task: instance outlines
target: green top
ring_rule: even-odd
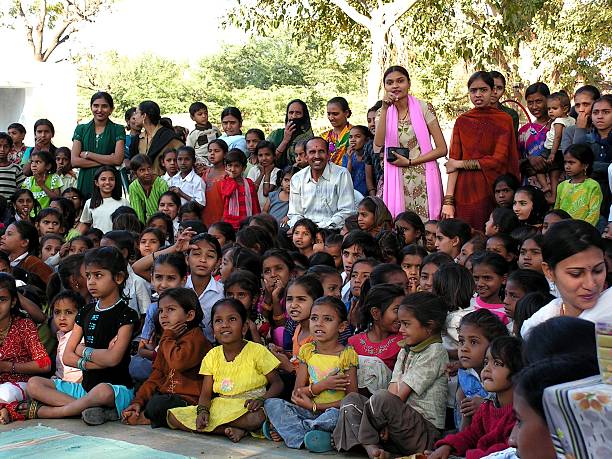
[[[31,191],[35,199],[40,203],[41,209],[49,207],[51,199],[41,187],[37,185],[34,177],[32,176],[26,178],[21,187]],[[45,185],[49,190],[61,189],[63,185],[61,178],[56,174],[48,174],[45,180]]]
[[[287,163],[291,165],[295,164],[295,145],[301,141],[309,139],[313,137],[313,133],[312,129],[307,130],[307,131],[297,135],[289,144],[285,153],[287,159]],[[278,148],[282,141],[284,137],[285,128],[280,128],[271,132],[267,140],[271,142]]]
[[[129,200],[132,207],[140,220],[144,225],[149,217],[158,211],[158,203],[162,194],[168,191],[168,186],[165,180],[159,177],[156,177],[153,183],[149,196],[146,196],[143,188],[138,179],[134,180],[129,187]]]
[[[573,183],[569,180],[565,180],[558,185],[556,200],[554,208],[564,210],[569,213],[572,218],[586,221],[594,226],[597,224],[600,214],[600,207],[603,199],[603,195],[599,183],[593,179],[588,178],[582,183]]]
[[[519,122],[519,116],[517,112],[513,109],[505,105],[500,104],[500,109],[511,116],[516,137],[518,138]]]
[[[89,151],[97,154],[106,155],[112,154],[115,150],[116,143],[121,140],[125,140],[126,135],[124,127],[109,120],[104,130],[101,134],[96,134],[93,120],[85,124],[78,125],[75,130],[73,137],[73,141],[77,140],[81,142],[82,146],[82,151]],[[80,168],[76,186],[84,195],[86,200],[90,197],[93,190],[94,177],[97,170],[100,166],[94,167]]]

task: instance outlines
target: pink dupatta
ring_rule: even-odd
[[[385,151],[384,156],[384,171],[383,200],[394,217],[406,210],[404,192],[403,174],[400,168],[387,161]],[[436,161],[427,161],[425,165],[425,174],[427,193],[429,219],[438,219],[441,211],[442,195],[442,186],[440,172]],[[433,149],[430,138],[430,134],[421,109],[418,99],[413,96],[408,95],[408,107],[410,118],[422,156]],[[399,146],[398,129],[398,112],[396,106],[392,105],[387,109],[385,144],[385,148]]]

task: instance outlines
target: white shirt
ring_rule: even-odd
[[[131,207],[129,201],[123,197],[119,201],[111,197],[104,198],[102,204],[94,209],[90,208],[91,199],[88,199],[85,204],[79,222],[91,224],[92,227],[97,228],[103,232],[104,234],[112,230],[112,222],[111,215],[116,209],[122,206],[126,206]]]
[[[174,176],[170,176],[167,172],[161,177],[167,184],[169,188],[171,185],[171,181]],[[174,175],[181,175],[178,173]]]
[[[555,130],[554,125],[557,124],[564,126],[564,129],[570,126],[575,125],[575,120],[572,116],[568,116],[563,118],[557,118],[552,121],[552,125],[549,131],[548,131],[545,139],[544,148],[548,149],[552,149],[555,138]]]
[[[312,178],[310,165],[294,175],[291,180],[291,184],[288,215],[289,219],[288,223],[291,228],[300,218],[308,218],[317,224],[319,228],[333,228],[338,229],[342,227],[345,219],[355,211],[354,190],[351,176],[347,169],[332,163],[328,163],[321,176],[317,182]]]
[[[223,284],[215,280],[212,274],[210,280],[207,286],[199,297],[199,301],[204,315],[201,326],[207,339],[213,344],[215,341],[211,321],[211,310],[213,305],[219,300],[224,298],[223,291]],[[185,288],[189,288],[195,291],[191,276],[190,274],[185,284]]]
[[[204,189],[204,183],[201,177],[197,175],[193,169],[184,179],[179,172],[170,179],[169,187],[176,186],[184,193],[195,201],[204,206],[206,205]],[[182,205],[190,201],[181,197]]]
[[[595,305],[591,308],[583,311],[578,318],[590,321],[594,323],[599,322],[612,322],[612,288],[608,288],[601,295]],[[525,339],[534,327],[554,317],[560,316],[561,312],[561,306],[563,302],[562,298],[556,298],[539,310],[523,323],[521,330],[521,336]]]
[[[264,183],[265,177],[260,183],[257,193],[258,195],[260,206],[263,210],[263,207],[267,198],[263,192]],[[260,177],[261,173],[258,167],[252,167],[247,174],[247,178],[251,179],[254,183]],[[272,171],[270,177],[270,182],[269,186],[271,187],[276,184],[278,175],[281,171],[275,167]]]

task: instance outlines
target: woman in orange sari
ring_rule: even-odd
[[[450,158],[446,164],[448,176],[447,189],[443,202],[442,218],[459,218],[478,230],[482,230],[495,204],[494,197],[490,191],[496,178],[502,174],[511,173],[519,177],[518,154],[512,119],[508,114],[490,105],[494,81],[488,72],[480,71],[472,75],[468,81],[469,95],[474,108],[463,114],[457,119],[453,131],[450,148]]]

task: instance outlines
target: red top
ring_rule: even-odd
[[[234,178],[226,177],[221,182],[221,194],[223,198],[223,221],[230,223],[236,230],[239,229],[240,222],[247,217],[261,213],[257,192],[253,182],[249,178],[244,178],[241,186]],[[230,201],[235,190],[238,190],[238,215],[230,215]],[[245,183],[249,186],[251,201],[251,213],[247,211],[245,195]]]
[[[400,348],[398,343],[403,337],[399,334],[392,335],[380,342],[372,342],[367,335],[367,331],[353,336],[348,339],[348,344],[354,348],[358,355],[378,357],[392,370],[393,370]]]
[[[0,360],[17,363],[24,363],[35,361],[41,369],[51,365],[51,360],[39,338],[36,326],[30,319],[14,316],[9,330],[4,340],[0,345]],[[7,372],[2,372],[0,375],[0,383],[11,382],[27,382],[32,375]]]
[[[436,448],[446,444],[453,448],[452,454],[466,457],[466,459],[479,459],[509,447],[508,440],[516,421],[511,403],[502,408],[496,408],[492,401],[488,400],[480,405],[474,416],[470,425],[464,430],[455,434],[448,435],[434,444]]]
[[[206,200],[206,205],[202,214],[202,222],[208,227],[222,220],[224,207],[224,201],[220,189],[220,184],[224,177],[223,175],[217,176],[215,179],[209,178],[211,169],[209,167],[202,175],[206,188],[205,194]]]

